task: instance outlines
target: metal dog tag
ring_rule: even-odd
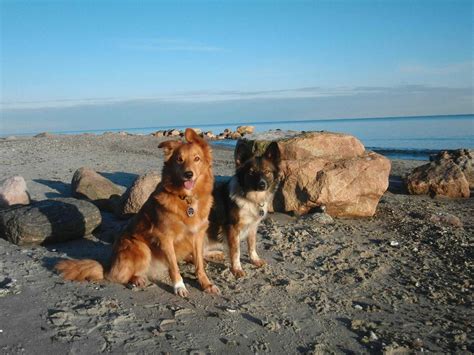
[[[260,209],[259,212],[260,217],[263,217],[265,215],[265,211],[262,209]]]
[[[187,212],[186,210],[188,217],[193,217],[195,213],[195,211],[193,207],[189,206],[188,205]]]

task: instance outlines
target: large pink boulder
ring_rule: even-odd
[[[0,207],[8,207],[14,205],[28,205],[30,202],[30,197],[27,190],[26,182],[22,176],[14,176],[4,180],[0,184]]]
[[[287,138],[282,138],[277,140],[282,159],[280,167],[281,175],[281,184],[274,198],[273,209],[279,212],[293,212],[297,214],[305,214],[317,207],[325,206],[327,213],[332,216],[347,217],[362,217],[374,215],[379,200],[388,187],[391,165],[389,160],[383,156],[366,150],[363,145],[357,138],[345,134],[326,132],[307,132]],[[241,140],[237,144],[248,144],[258,154],[264,150],[271,140]]]

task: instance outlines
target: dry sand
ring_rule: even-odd
[[[182,264],[183,275],[191,294],[188,300],[174,296],[167,280],[140,290],[132,290],[120,285],[64,282],[51,268],[62,257],[104,259],[109,255],[111,242],[125,224],[104,212],[102,228],[85,239],[62,244],[20,248],[0,238],[0,352],[5,353],[151,353],[318,353],[367,353],[394,350],[445,352],[473,352],[472,312],[474,199],[452,200],[406,195],[400,189],[400,177],[421,162],[393,161],[390,191],[384,194],[375,217],[362,219],[337,219],[331,224],[322,224],[318,216],[297,218],[281,214],[271,214],[261,227],[258,248],[268,264],[264,269],[254,269],[243,254],[246,277],[236,281],[226,265],[210,263],[207,272],[223,292],[221,297],[206,295],[198,289],[191,266]],[[88,135],[0,140],[0,179],[19,174],[26,179],[32,198],[36,200],[70,195],[70,182],[75,169],[84,166],[91,167],[124,188],[130,185],[137,175],[160,170],[162,162],[157,139],[149,136],[124,136],[113,134],[98,136]],[[214,148],[215,175],[229,175],[233,172],[232,151],[224,148]],[[439,213],[450,213],[460,218],[463,228],[431,222],[429,217]]]

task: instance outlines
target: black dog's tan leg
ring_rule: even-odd
[[[258,255],[256,251],[256,238],[257,230],[256,228],[252,228],[249,232],[247,240],[248,249],[248,253],[252,263],[254,265],[257,267],[261,267],[265,265],[266,264],[265,260],[261,259]]]
[[[240,243],[239,230],[238,226],[231,226],[228,233],[229,253],[231,265],[231,271],[236,278],[244,277],[245,273],[242,268],[240,261]]]

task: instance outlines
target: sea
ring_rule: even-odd
[[[255,126],[256,133],[270,130],[315,131],[327,131],[351,134],[360,139],[367,149],[374,150],[391,158],[404,159],[429,160],[429,156],[441,150],[464,148],[474,149],[474,114],[465,114],[461,115],[425,116],[340,119],[296,120],[255,122],[249,121],[241,122],[192,125],[192,127],[220,134],[226,127],[235,130],[236,126],[245,125]],[[149,134],[155,131],[174,128],[183,129],[188,126],[155,126],[157,127],[127,128],[113,128],[105,130],[72,131],[64,132],[51,132],[55,133],[68,134],[91,133],[100,134],[107,131],[112,132],[124,131],[134,134]],[[235,141],[226,140],[218,141],[212,144],[231,146],[235,145]]]

